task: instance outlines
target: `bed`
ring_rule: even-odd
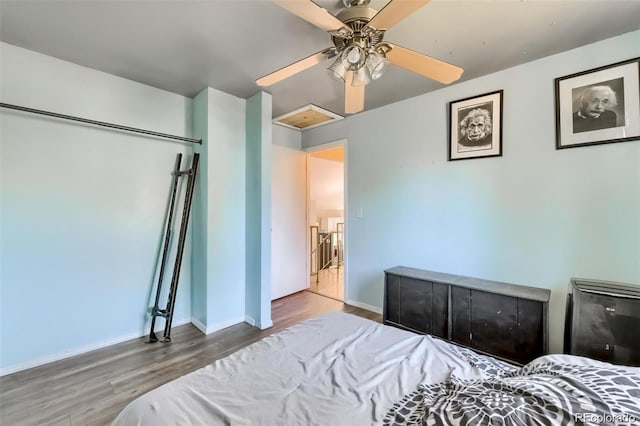
[[[640,421],[640,368],[616,366],[584,358],[566,355],[546,355],[519,367],[430,336],[416,334],[345,313],[333,312],[305,321],[268,337],[208,366],[166,384],[134,400],[115,418],[114,425],[316,425],[349,426],[377,424],[382,425],[500,424],[511,425],[600,424],[634,424]]]

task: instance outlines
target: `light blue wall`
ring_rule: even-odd
[[[247,205],[246,228],[246,245],[247,249],[246,264],[246,314],[250,322],[254,322],[257,327],[263,329],[271,326],[271,252],[271,171],[272,117],[271,95],[262,91],[247,101],[247,128],[246,141],[247,151],[246,174],[246,201]]]
[[[0,241],[1,259],[1,374],[5,374],[149,333],[148,310],[155,294],[156,265],[160,257],[175,154],[184,153],[182,170],[190,166],[193,149],[201,156],[189,237],[186,246],[173,325],[194,321],[206,334],[245,320],[246,268],[245,233],[245,208],[246,100],[209,88],[190,99],[2,43],[2,101],[52,111],[187,136],[193,128],[194,136],[205,140],[202,146],[164,141],[0,109],[2,185]],[[161,304],[166,298],[180,222],[182,201],[179,197],[172,249]],[[263,99],[262,114],[270,115],[261,128],[265,143],[271,142],[270,96]],[[270,151],[262,156],[262,170],[270,171]],[[270,312],[262,302],[263,323],[270,322]],[[261,274],[269,274],[268,258],[262,258]],[[263,203],[271,192],[262,190]],[[263,233],[270,215],[261,222]],[[261,300],[268,287],[256,296]],[[260,184],[271,189],[269,180]]]
[[[195,204],[194,219],[193,291],[192,296],[194,323],[207,334],[245,320],[245,204],[245,176],[246,146],[245,117],[246,101],[212,88],[206,88],[194,99],[194,132],[205,141],[200,149],[202,166]]]
[[[289,148],[297,150],[301,150],[301,137],[302,133],[298,130],[297,130],[274,124],[272,127],[272,144],[282,146]]]
[[[574,276],[628,282],[640,284],[640,142],[636,141],[561,150],[555,150],[554,78],[640,56],[640,32],[634,32],[442,89],[438,91],[350,117],[344,121],[303,132],[303,148],[347,137],[347,193],[350,211],[347,217],[348,239],[347,300],[382,307],[384,270],[397,265],[402,265],[552,289],[550,310],[551,351],[561,351],[565,297],[570,277]],[[503,157],[447,162],[447,102],[499,89],[504,89]],[[356,209],[362,209],[362,218],[356,218]]]
[[[204,89],[193,100],[192,124],[194,137],[202,139],[203,144],[193,149],[200,154],[199,170],[195,185],[192,212],[192,250],[191,263],[192,269],[191,308],[192,323],[199,325],[206,333],[207,315],[207,258],[208,246],[207,242],[208,228],[208,211],[207,207],[209,166],[208,155],[209,140],[208,125],[208,89]]]
[[[190,145],[0,109],[0,230],[0,291],[2,295],[0,311],[0,366],[4,373],[149,333],[148,308],[153,302],[156,281],[155,268],[163,240],[164,222],[176,153],[183,153],[186,161],[191,161]],[[0,47],[0,97],[3,102],[180,135],[189,135],[191,127],[191,99],[2,43]],[[184,261],[173,324],[188,322],[190,315],[190,266]],[[185,259],[191,255],[187,245]]]

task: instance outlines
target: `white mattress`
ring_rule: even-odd
[[[580,357],[565,355],[552,355],[541,357],[520,368],[429,336],[418,335],[343,313],[330,313],[306,321],[270,336],[204,368],[180,378],[142,396],[128,405],[113,422],[115,426],[134,425],[298,425],[353,426],[378,424],[403,426],[463,424],[474,425],[498,424],[519,426],[532,424],[571,425],[580,420],[587,424],[640,424],[640,368],[616,366]]]
[[[340,425],[366,425],[380,423],[393,404],[420,384],[443,382],[455,371],[457,377],[482,377],[482,372],[461,358],[456,347],[440,340],[407,332],[352,315],[334,312],[311,319],[268,337],[208,366],[160,387],[142,396],[128,405],[115,421],[114,425]],[[510,368],[507,364],[495,361],[499,365]]]

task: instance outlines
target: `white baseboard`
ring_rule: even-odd
[[[260,324],[259,328],[262,330],[268,329],[269,328],[273,326],[273,322],[270,320]]]
[[[206,326],[196,319],[192,317],[190,322],[204,334],[206,335],[207,334],[206,330]]]
[[[364,309],[381,315],[383,314],[383,309],[378,307],[360,302],[353,300],[345,300],[345,304],[350,305]]]
[[[247,315],[245,318],[244,322],[248,323],[250,325],[255,327],[256,321],[251,317]]]
[[[6,367],[0,369],[0,377],[61,360],[110,346],[147,335],[147,332],[140,333],[136,332],[84,346],[67,350],[62,352],[34,359],[26,362],[13,365]],[[174,320],[172,326],[174,327],[190,323],[191,321],[187,318],[179,320]],[[155,331],[163,331],[165,327],[158,327]]]
[[[255,319],[247,315],[245,318],[244,322],[245,322],[254,327],[256,327],[260,329],[260,330],[264,330],[273,326],[273,322],[270,320],[266,322],[256,325],[256,323]]]
[[[201,322],[194,318],[191,318],[191,323],[203,333],[206,335],[208,335],[215,332],[243,322],[245,318],[236,318],[229,320],[220,322],[210,325],[206,326]]]

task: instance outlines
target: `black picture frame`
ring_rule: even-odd
[[[448,116],[449,120],[448,161],[502,156],[502,130],[503,90],[498,90],[450,102]]]
[[[560,149],[614,143],[640,139],[640,58],[634,58],[612,64],[556,78],[554,80],[556,131],[556,149]]]

